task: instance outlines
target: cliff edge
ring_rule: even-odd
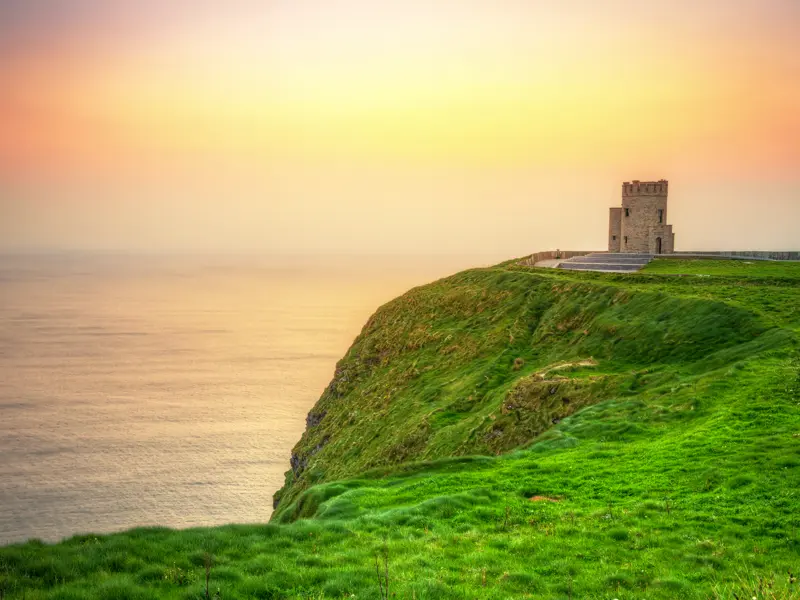
[[[338,365],[332,380],[307,418],[307,430],[294,448],[284,487],[275,496],[275,520],[290,520],[301,513],[294,504],[300,494],[311,486],[405,463],[469,455],[498,455],[529,446],[577,411],[611,399],[627,397],[675,383],[690,374],[716,369],[745,354],[786,344],[793,335],[747,303],[733,301],[716,279],[712,286],[705,279],[640,275],[612,276],[570,275],[507,263],[494,268],[469,270],[412,290],[377,310]]]

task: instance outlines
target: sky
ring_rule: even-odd
[[[752,249],[800,249],[800,36],[800,4],[795,0],[558,0],[226,0],[115,0],[3,0],[0,4],[0,251],[262,252],[280,254],[481,254],[511,257],[553,248],[587,250],[606,247],[608,207],[619,204],[622,181],[669,179],[669,221],[675,226],[677,250]]]

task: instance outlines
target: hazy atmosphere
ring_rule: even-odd
[[[0,0],[0,600],[579,600],[800,600],[800,0]]]
[[[573,0],[560,3],[467,0],[390,2],[297,0],[108,3],[100,0],[5,0],[0,13],[0,251],[93,250],[393,254],[419,253],[521,255],[548,248],[604,249],[608,207],[617,204],[622,180],[670,179],[670,219],[677,228],[676,249],[796,249],[800,235],[800,61],[796,39],[800,6],[795,0],[637,2]]]

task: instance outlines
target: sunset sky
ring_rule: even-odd
[[[86,250],[374,253],[470,253],[514,256],[551,248],[604,249],[608,207],[619,202],[620,182],[632,179],[670,179],[670,221],[675,225],[677,249],[800,249],[800,3],[795,0],[565,0],[558,2],[527,0],[174,0],[4,0],[0,5],[0,250]]]

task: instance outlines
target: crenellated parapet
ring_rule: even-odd
[[[652,196],[668,196],[668,181],[663,179],[658,181],[650,181],[644,182],[636,180],[629,182],[622,183],[622,196],[641,196],[645,195]]]

